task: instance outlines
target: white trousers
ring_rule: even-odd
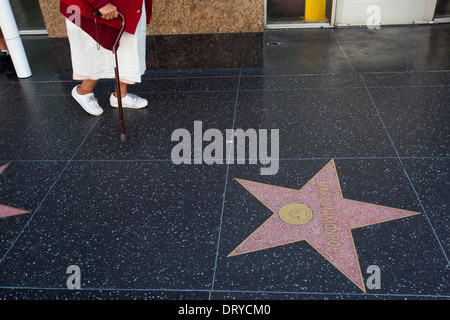
[[[66,19],[66,23],[68,38],[70,43],[73,74],[73,80],[83,80],[90,79],[94,80],[103,79],[115,79],[114,65],[115,65],[113,52],[98,45],[95,40],[75,24]],[[146,66],[145,50],[146,44],[146,24],[145,3],[142,10],[142,15],[134,35],[124,32],[121,38],[119,48],[117,52],[120,78],[122,82],[130,84],[141,82],[141,75],[145,74]],[[96,18],[101,20],[101,17]]]

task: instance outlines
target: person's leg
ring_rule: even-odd
[[[92,93],[99,80],[92,80],[88,79],[90,80],[83,80],[83,81],[80,86],[77,87],[77,91],[80,95],[84,95]]]
[[[5,71],[7,75],[14,75],[16,74],[14,66],[10,55],[9,52],[7,44],[1,29],[0,30],[0,72],[1,72]]]
[[[83,81],[79,87],[77,88],[77,92],[82,95],[87,95],[85,94],[93,93],[93,91],[99,80],[92,80],[88,79],[90,80],[83,80]],[[126,96],[128,92],[127,87],[128,89],[128,84],[121,82],[120,84],[121,94],[122,98]],[[117,97],[116,91],[114,94]]]
[[[121,81],[120,86],[122,101],[122,106],[125,108],[129,108],[138,109],[146,107],[148,105],[148,101],[134,94],[128,93],[128,84],[122,82]],[[113,107],[118,107],[118,105],[117,92],[115,92],[111,95],[110,100],[110,105]]]
[[[1,28],[0,30],[0,72],[4,72],[6,68],[7,48],[5,40],[1,31]]]
[[[142,82],[141,81],[141,76],[145,73],[146,65],[146,18],[144,1],[142,9],[142,14],[134,35],[130,35],[125,32],[121,40],[121,46],[118,51],[121,70],[125,70],[119,74],[127,81],[121,83],[121,88],[122,106],[125,108],[130,108],[137,109],[145,107],[148,105],[148,101],[132,93],[128,93],[128,85]],[[118,107],[117,94],[116,92],[111,95],[110,101],[111,107]]]
[[[128,91],[127,88],[128,90],[128,84],[121,82],[120,81],[120,85],[121,97],[123,98],[127,95]],[[117,97],[117,91],[115,91],[114,95]]]
[[[7,51],[8,49],[7,45],[2,32],[0,28],[0,51]]]

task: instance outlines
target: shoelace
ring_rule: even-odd
[[[97,102],[98,100],[94,95],[90,95],[88,98],[88,103],[93,102],[91,101]]]
[[[139,102],[143,100],[142,98],[136,95],[131,93],[127,93],[123,98],[122,96],[122,102],[125,98],[130,100],[129,102],[134,104],[135,103]],[[118,100],[116,96],[114,96],[117,100]]]
[[[128,96],[129,96],[129,98],[133,101],[137,101],[142,98],[140,98],[140,97],[134,94],[130,93],[128,93],[124,98]]]

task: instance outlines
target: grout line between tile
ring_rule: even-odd
[[[376,296],[391,297],[406,297],[439,298],[450,298],[450,295],[432,294],[416,294],[400,293],[396,294],[384,293],[369,293],[371,294],[363,293],[341,292],[314,292],[278,291],[273,291],[239,290],[228,290],[224,289],[218,290],[200,289],[162,288],[88,288],[84,287],[79,289],[75,289],[48,287],[40,287],[20,286],[16,287],[0,286],[0,290],[40,290],[63,291],[71,292],[78,291],[80,292],[85,291],[97,291],[102,292],[106,291],[113,292],[113,291],[120,292],[187,292],[212,293],[228,293],[251,294],[260,294],[293,295],[298,296],[296,295],[339,296],[343,296],[366,297],[370,296],[374,297]]]
[[[211,291],[214,290],[215,279],[219,252],[221,237],[223,219],[227,188],[230,164],[227,164],[224,189],[223,196],[221,212],[219,228],[216,251],[214,267],[213,275],[211,283]],[[235,126],[236,117],[237,109],[239,98],[239,93],[241,77],[242,70],[240,69],[236,93],[236,96],[234,110],[232,126],[232,130],[234,130]],[[211,292],[209,294],[208,300],[211,300]],[[230,159],[230,154],[228,154],[226,159]],[[228,151],[231,153],[232,148]]]
[[[448,34],[446,34],[448,33],[441,28],[438,28],[438,30],[442,32],[443,34],[444,32],[444,35],[448,38],[450,38],[450,35]]]
[[[342,47],[334,31],[334,29],[332,29],[332,32],[342,52],[352,69],[355,75],[356,74],[358,73],[356,71],[349,59]]]
[[[396,156],[359,156],[337,157],[320,157],[304,158],[300,157],[284,158],[280,158],[277,160],[284,161],[305,161],[328,160],[332,158],[336,160],[364,160],[387,159],[385,160],[393,159],[397,160],[399,158]],[[168,159],[72,159],[71,162],[91,163],[96,162],[165,162],[172,162],[172,160],[167,158]],[[8,159],[0,159],[1,162],[16,162],[20,163],[33,162],[67,162],[67,160],[55,159],[34,159],[30,160]],[[443,160],[450,160],[450,157],[440,156],[402,156],[401,159],[420,159]],[[242,160],[249,160],[249,158],[235,158],[235,161]],[[225,163],[227,158],[220,159]],[[205,158],[200,158],[203,160],[209,160],[211,159]],[[192,158],[193,161],[198,158]],[[210,160],[217,160],[217,158],[213,158],[215,159]],[[266,158],[262,158],[263,160]]]
[[[403,74],[426,73],[448,73],[450,70],[444,69],[437,70],[412,70],[390,71],[365,71],[350,73],[300,73],[260,74],[242,74],[241,78],[288,77],[296,76],[300,77],[319,76],[353,75],[356,74]],[[233,78],[240,77],[237,73],[236,75],[191,75],[181,76],[183,75],[176,76],[146,77],[142,78],[142,82],[165,80],[186,79],[190,79]],[[58,79],[60,73],[56,73],[50,80],[33,80],[28,83],[51,83],[78,82],[77,80],[69,79]],[[0,81],[0,83],[6,83],[17,84],[17,81]]]
[[[377,107],[368,87],[366,85],[366,89],[371,101],[387,135],[396,154],[404,173],[407,178],[414,193],[422,209],[424,215],[431,229],[440,248],[447,262],[447,266],[449,266],[450,262],[448,257],[437,235],[432,223],[420,198],[412,182],[404,164],[397,150],[393,141]],[[365,85],[365,81],[363,75],[360,76]]]
[[[360,86],[338,87],[321,87],[313,88],[315,87],[305,88],[260,88],[240,89],[241,92],[255,92],[296,91],[319,91],[342,90],[365,90],[366,88],[379,89],[388,89],[431,88],[449,88],[450,84],[448,85],[417,85],[381,86]],[[233,89],[224,89],[222,90],[191,90],[169,91],[139,91],[140,94],[185,94],[206,93],[237,92]],[[2,94],[12,87],[9,87],[0,93],[0,98],[16,98],[21,97],[21,95],[15,94]],[[59,97],[68,95],[65,92],[60,94],[33,94],[37,97],[44,96]],[[96,93],[96,97],[107,96],[109,97],[110,93],[100,93]]]
[[[2,91],[0,93],[0,98],[5,97],[7,97],[7,95],[3,96],[2,95],[7,91],[13,86],[14,86],[14,83],[11,84],[11,85]]]
[[[70,159],[69,159],[64,167],[47,192],[44,197],[40,202],[38,206],[34,211],[12,243],[5,253],[0,259],[0,266],[8,254],[11,249],[12,249],[27,227],[31,222],[36,214],[39,210],[42,205],[57,183],[61,178],[64,173],[85,141],[91,132],[98,122],[101,117],[98,117],[88,132],[83,139],[81,143],[75,151]]]

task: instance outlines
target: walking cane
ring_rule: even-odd
[[[115,86],[116,96],[118,100],[119,116],[120,123],[121,129],[121,135],[120,140],[125,143],[126,139],[124,128],[124,123],[122,103],[122,99],[120,87],[120,82],[117,51],[119,44],[119,42],[125,29],[126,23],[124,16],[119,12],[118,14],[122,21],[122,25],[113,47],[113,53],[115,58],[114,62],[115,78],[116,84]],[[96,16],[100,16],[102,15],[99,10],[96,10],[95,13]]]

